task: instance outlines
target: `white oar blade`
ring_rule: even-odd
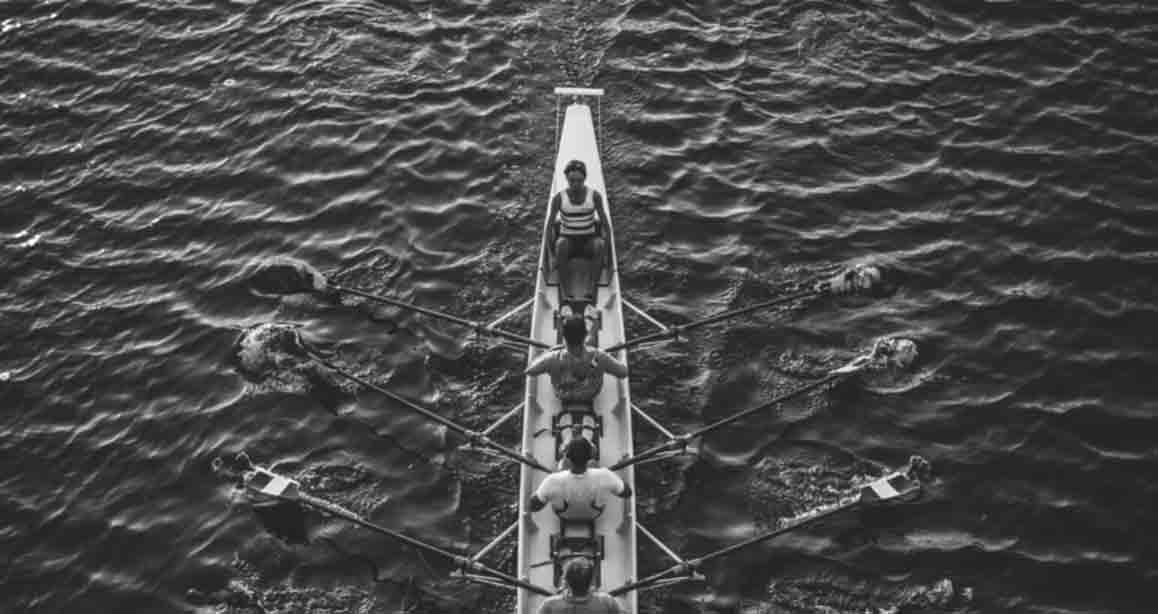
[[[921,488],[920,483],[902,472],[897,472],[885,476],[862,487],[859,499],[861,503],[872,504],[897,501],[917,494]]]
[[[292,484],[292,481],[286,478],[280,476],[276,476],[271,480],[260,490],[264,494],[278,497],[283,496]]]
[[[246,478],[246,487],[255,494],[282,499],[292,499],[297,498],[299,485],[297,481],[284,477],[262,468],[255,468],[251,474]]]

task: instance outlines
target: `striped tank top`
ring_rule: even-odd
[[[592,235],[596,233],[596,220],[595,205],[593,199],[594,189],[586,187],[583,202],[576,204],[572,202],[566,190],[560,192],[561,203],[560,208],[561,229],[560,234],[569,236]]]

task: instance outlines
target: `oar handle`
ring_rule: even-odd
[[[408,302],[336,284],[330,283],[328,287],[332,290],[357,296],[373,301],[420,313],[428,316],[458,324],[468,328],[479,334],[486,334],[524,344],[545,349],[550,348],[549,344],[527,337],[513,333],[447,313],[430,309]]]
[[[653,447],[638,454],[624,459],[610,466],[609,469],[614,471],[647,461],[665,452],[675,450],[686,446],[691,437],[687,435],[675,437]]]
[[[698,573],[699,560],[693,561],[685,561],[636,581],[627,583],[608,592],[613,596],[619,596],[635,590],[661,586],[688,580],[702,580],[703,576]]]

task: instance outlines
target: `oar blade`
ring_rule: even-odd
[[[300,485],[298,481],[283,476],[263,467],[254,466],[242,475],[245,491],[254,513],[265,529],[274,536],[290,544],[304,544],[308,542],[308,532],[306,510],[300,502]]]
[[[255,467],[243,477],[246,490],[250,497],[257,502],[270,501],[274,499],[281,500],[298,500],[300,492],[300,486],[298,481],[282,476],[262,467]]]
[[[928,462],[921,458],[916,456],[910,459],[910,464],[903,469],[888,474],[863,486],[859,493],[859,503],[866,505],[875,505],[901,502],[915,498],[922,492],[922,481],[927,478],[930,470]]]

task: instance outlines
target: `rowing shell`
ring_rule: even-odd
[[[552,188],[548,198],[548,218],[544,222],[541,255],[532,310],[530,337],[553,346],[562,343],[559,327],[563,285],[575,283],[575,287],[595,290],[589,296],[597,314],[595,320],[599,347],[609,347],[625,340],[619,281],[609,206],[600,159],[595,120],[590,103],[603,95],[600,89],[556,88],[555,92],[566,105],[558,145]],[[597,587],[602,591],[629,583],[636,577],[636,540],[634,498],[608,497],[604,510],[591,527],[565,526],[549,507],[533,514],[528,511],[529,499],[545,476],[543,472],[524,465],[521,472],[518,535],[517,576],[541,587],[559,586],[558,570],[567,554],[595,555]],[[633,453],[633,439],[628,381],[605,375],[604,386],[594,402],[593,416],[562,407],[547,377],[527,377],[522,443],[523,449],[545,465],[556,466],[561,456],[560,446],[576,434],[588,437],[597,445],[599,466],[608,466]],[[583,162],[587,169],[586,186],[601,192],[608,227],[602,230],[608,249],[602,274],[595,281],[578,274],[578,280],[560,280],[554,264],[554,221],[549,216],[551,197],[567,187],[564,168],[571,159]],[[544,597],[522,589],[518,590],[517,613],[535,614]],[[636,611],[636,591],[619,597],[629,613]],[[634,484],[634,470],[630,466],[617,473],[628,485]],[[531,347],[528,358],[529,363],[546,350]],[[626,350],[620,350],[615,357],[626,363]]]
[[[587,557],[595,562],[595,587],[613,594],[629,613],[637,611],[637,591],[704,579],[699,570],[710,561],[822,521],[834,514],[918,496],[929,473],[928,462],[914,456],[907,465],[861,488],[854,496],[778,523],[775,528],[692,559],[684,559],[636,522],[633,499],[607,498],[601,514],[592,522],[563,521],[548,508],[533,514],[528,510],[530,497],[553,467],[558,467],[564,445],[574,437],[587,437],[596,447],[598,464],[613,468],[629,484],[634,484],[633,466],[671,453],[686,453],[688,442],[751,415],[907,354],[877,343],[871,352],[817,380],[680,436],[674,434],[630,403],[627,381],[606,377],[601,392],[589,406],[562,405],[546,377],[527,378],[525,400],[481,432],[470,429],[351,372],[299,340],[298,347],[318,365],[435,422],[465,438],[470,446],[484,448],[522,464],[518,520],[472,556],[461,555],[380,525],[338,505],[303,491],[299,483],[239,456],[247,491],[257,505],[283,500],[314,509],[455,562],[457,577],[517,590],[517,614],[536,614],[543,600],[561,585],[562,565],[573,556]],[[590,318],[591,344],[610,349],[624,364],[628,347],[677,336],[679,332],[810,296],[843,295],[858,288],[821,283],[804,292],[712,315],[678,327],[667,327],[621,297],[609,209],[598,146],[597,125],[590,103],[601,99],[602,89],[556,88],[556,95],[566,102],[549,200],[567,186],[563,170],[570,160],[581,160],[588,170],[587,185],[603,194],[605,228],[601,229],[607,250],[601,272],[577,264],[569,279],[560,279],[554,260],[555,220],[545,219],[534,297],[490,323],[486,324],[326,281],[323,288],[311,283],[305,291],[351,294],[463,325],[475,331],[529,347],[528,363],[561,344],[561,311],[566,308]],[[641,578],[637,577],[636,531],[659,547],[676,564]],[[483,563],[480,559],[517,531],[517,568],[514,575]],[[666,436],[664,442],[633,456],[632,412]],[[522,450],[515,450],[492,439],[490,434],[521,411],[523,418]],[[624,305],[662,330],[625,342],[622,312]],[[527,306],[532,310],[531,334],[527,338],[496,326]]]

